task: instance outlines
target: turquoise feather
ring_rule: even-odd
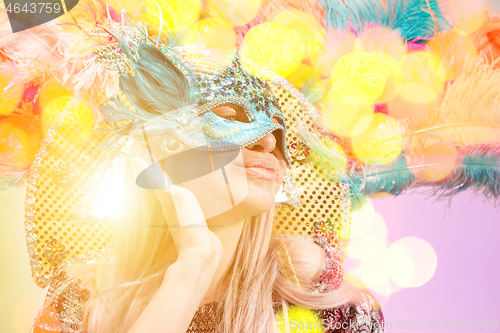
[[[430,13],[423,11],[429,9],[426,0],[386,0],[386,5],[385,9],[382,0],[361,0],[353,1],[331,0],[321,0],[320,3],[324,7],[326,24],[329,27],[344,30],[352,30],[358,34],[368,27],[374,24],[389,27],[399,32],[403,38],[409,42],[415,40],[420,43],[425,42],[428,38],[436,33],[435,23]],[[434,13],[437,23],[439,31],[450,29],[451,26],[444,17],[437,3],[437,0],[429,0],[430,8]]]

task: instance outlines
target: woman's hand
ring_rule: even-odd
[[[223,255],[223,250],[222,245],[219,239],[208,227],[201,208],[192,192],[180,186],[170,186],[168,190],[154,190],[163,208],[165,218],[167,222],[173,239],[178,252],[178,261],[182,261],[200,260],[200,263],[212,266],[218,267]],[[175,210],[171,209],[175,206]]]
[[[163,212],[178,253],[178,260],[169,266],[164,276],[161,286],[127,333],[140,333],[144,332],[153,333],[167,332],[172,333],[185,333],[196,311],[202,302],[214,278],[215,273],[222,259],[223,251],[222,244],[216,235],[208,229],[203,213],[194,195],[188,190],[179,186],[159,186],[168,183],[163,172],[155,172],[149,180],[156,195],[163,208]],[[135,176],[152,167],[143,158],[135,156],[131,161]],[[154,182],[158,182],[156,188]]]
[[[182,263],[190,264],[195,261],[200,264],[215,271],[221,261],[223,254],[223,250],[221,242],[213,232],[209,230],[201,208],[196,198],[192,192],[180,186],[172,185],[167,185],[169,182],[164,172],[158,168],[153,168],[144,160],[140,157],[135,157],[131,160],[136,175],[148,168],[152,171],[148,173],[148,181],[151,188],[157,188],[153,190],[162,206],[163,212],[178,253],[178,261]],[[168,187],[163,190],[162,187]]]

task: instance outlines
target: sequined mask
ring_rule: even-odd
[[[165,61],[158,53],[160,52],[184,74],[191,87],[195,102],[183,111],[169,109],[165,114],[176,120],[162,126],[160,118],[147,120],[148,110],[141,115],[146,117],[135,117],[125,110],[128,119],[132,119],[135,123],[132,127],[138,128],[146,121],[151,121],[170,133],[186,145],[200,150],[221,151],[235,150],[246,147],[272,132],[277,131],[277,146],[282,150],[289,166],[290,160],[286,147],[286,125],[280,107],[267,82],[248,73],[242,64],[238,50],[230,65],[224,65],[226,57],[206,49],[183,47],[173,47],[157,44],[154,51],[149,51],[147,61],[161,66]],[[113,37],[118,41],[96,51],[97,62],[105,64],[109,70],[117,70],[126,76],[128,71],[132,69],[132,63],[144,61],[141,57],[141,45],[154,45],[147,36],[147,32],[135,27],[129,27],[115,24],[108,30],[101,26],[94,34],[101,37]],[[240,107],[245,113],[248,122],[234,121],[220,117],[211,111],[215,107],[232,104]],[[106,106],[102,109],[105,120],[125,119],[115,116],[123,111]],[[148,89],[165,89],[161,86],[140,84]],[[273,117],[277,118],[279,123],[272,122]],[[114,103],[119,105],[115,98]]]
[[[285,121],[277,101],[272,93],[269,84],[265,81],[247,73],[243,67],[238,56],[233,59],[231,66],[218,71],[198,71],[194,70],[200,95],[196,109],[197,121],[191,122],[187,125],[173,129],[172,133],[183,142],[192,147],[205,150],[222,151],[242,148],[277,130],[281,133],[277,137],[277,144],[285,155],[288,165],[290,161],[286,146],[286,128]],[[215,107],[230,104],[237,105],[245,112],[248,122],[233,121],[220,117],[211,111]],[[275,123],[271,119],[277,117],[279,123]]]

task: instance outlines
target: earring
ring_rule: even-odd
[[[283,191],[286,195],[288,199],[286,203],[294,208],[298,207],[302,204],[302,200],[300,198],[300,190],[295,187],[295,182],[294,178],[290,176],[288,168],[285,173],[283,181],[284,181]]]

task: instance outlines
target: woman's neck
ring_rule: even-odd
[[[224,251],[222,260],[217,270],[210,286],[200,306],[215,301],[220,301],[217,296],[217,288],[222,278],[232,259],[237,247],[243,228],[245,220],[241,220],[240,222],[224,225],[213,226],[215,224],[208,224],[210,229],[221,241]]]

